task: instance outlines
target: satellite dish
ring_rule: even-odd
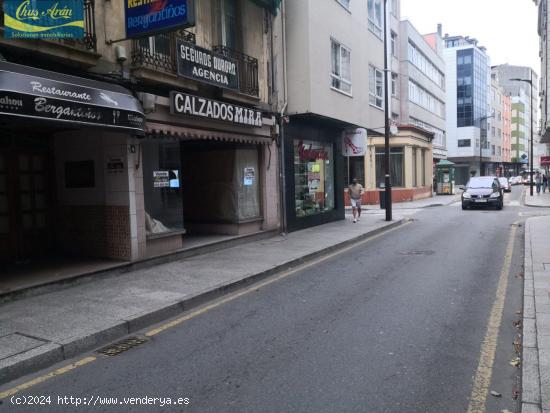
[[[398,127],[394,124],[393,123],[390,127],[390,134],[393,135],[397,135],[398,133]]]

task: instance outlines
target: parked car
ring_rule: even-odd
[[[521,177],[517,176],[514,176],[509,178],[509,181],[511,185],[517,185],[521,183],[522,182]]]
[[[511,192],[511,185],[507,177],[499,177],[498,180],[500,184],[500,185],[504,192]]]
[[[461,196],[462,202],[462,209],[465,210],[474,206],[483,206],[481,207],[493,206],[498,210],[503,209],[503,190],[497,177],[493,176],[482,176],[480,177],[472,177],[464,189],[464,191]]]
[[[523,179],[523,185],[529,185],[531,179],[529,175],[525,175]]]

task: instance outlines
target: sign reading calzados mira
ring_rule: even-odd
[[[170,110],[172,114],[181,114],[201,117],[244,125],[262,127],[262,115],[261,111],[243,107],[224,102],[217,101],[197,96],[190,95],[183,93],[172,91],[170,94]]]
[[[31,39],[44,38],[84,38],[84,15],[83,0],[3,0],[3,6],[4,14],[5,38]]]
[[[177,45],[178,55],[177,59],[178,63],[178,75],[214,85],[220,87],[229,89],[238,90],[238,68],[236,60],[208,50],[184,41],[178,41]]]

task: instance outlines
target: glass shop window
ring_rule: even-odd
[[[295,208],[297,217],[303,217],[322,213],[333,210],[335,206],[334,185],[334,153],[332,144],[324,142],[299,140],[294,140]]]
[[[180,145],[179,141],[145,139],[142,143],[144,192],[145,224],[147,236],[183,230],[183,202],[181,182],[182,173]]]

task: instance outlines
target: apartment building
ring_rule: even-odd
[[[491,160],[492,145],[488,129],[490,99],[491,71],[490,60],[485,48],[479,45],[476,39],[465,36],[454,36],[444,35],[445,49],[444,53],[446,66],[446,115],[448,159],[456,164],[455,184],[466,184],[470,176],[477,175],[483,175],[487,173],[487,165]]]
[[[173,2],[140,2],[97,0],[84,0],[84,37],[80,39],[25,40],[5,38],[6,24],[0,19],[0,53],[6,61],[0,63],[0,260],[4,262],[33,262],[47,256],[97,257],[131,261],[182,250],[194,234],[240,235],[279,228],[278,164],[275,140],[273,60],[281,58],[273,52],[273,27],[280,2],[268,0],[209,0]],[[162,28],[142,27],[150,13],[157,13],[156,23],[175,13],[180,17]]]
[[[487,174],[491,175],[504,176],[503,154],[504,150],[504,138],[503,134],[505,117],[503,115],[504,108],[503,99],[505,93],[499,82],[498,72],[493,70],[491,74],[490,98],[489,113],[491,117],[487,121],[487,132],[491,142],[490,146],[491,150],[491,157],[490,161],[487,165]]]

